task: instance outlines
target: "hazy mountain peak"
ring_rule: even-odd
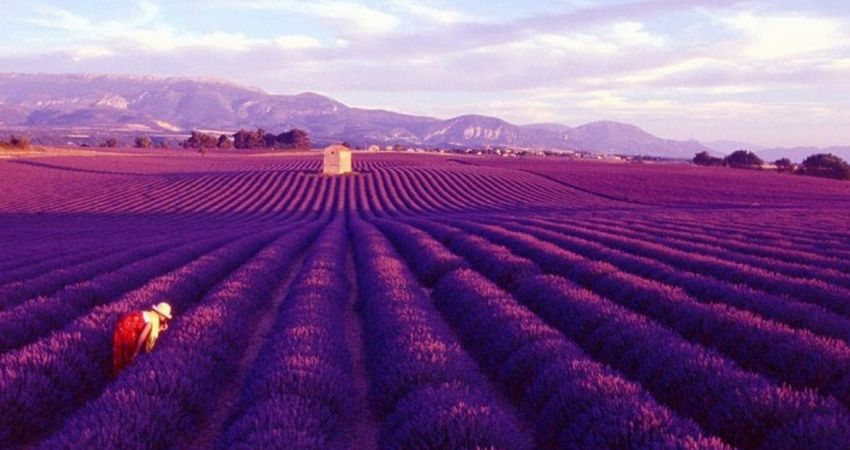
[[[499,118],[477,114],[462,115],[445,120],[397,113],[389,111],[352,108],[329,97],[309,91],[293,95],[273,95],[256,88],[247,87],[225,80],[206,77],[176,77],[162,78],[143,75],[49,74],[0,74],[0,125],[7,128],[38,128],[39,132],[64,130],[69,131],[79,128],[96,129],[111,133],[172,133],[178,130],[185,133],[193,129],[233,130],[258,127],[277,132],[297,127],[308,130],[316,143],[347,141],[360,145],[400,143],[427,146],[508,146],[532,148],[545,148],[687,157],[706,148],[695,142],[685,142],[660,139],[635,126],[613,121],[597,121],[574,128],[558,124],[514,125]]]

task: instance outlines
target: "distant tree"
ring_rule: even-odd
[[[760,167],[764,164],[763,160],[754,153],[746,150],[737,150],[724,158],[724,162],[727,166],[737,168],[746,168],[751,169]]]
[[[243,149],[248,148],[247,146],[248,140],[248,136],[249,132],[243,129],[241,129],[233,135],[234,147],[238,149]]]
[[[310,149],[311,145],[309,135],[306,131],[299,129],[293,129],[287,132],[284,132],[277,136],[276,143],[276,148],[299,150],[305,150]]]
[[[192,131],[191,136],[181,143],[182,147],[189,149],[189,148],[196,149],[202,149],[214,148],[217,144],[217,140],[213,136],[203,133],[196,131]]]
[[[118,140],[114,137],[108,137],[100,146],[100,147],[109,148],[116,148],[118,145]]]
[[[278,145],[278,136],[272,133],[265,133],[264,131],[262,136],[263,142],[263,147],[268,148],[276,148]]]
[[[778,172],[793,172],[795,168],[794,163],[790,159],[786,158],[780,158],[773,162],[776,167]]]
[[[238,149],[249,149],[264,148],[266,145],[266,131],[261,128],[256,131],[249,131],[241,129],[233,135],[234,141],[233,146]]]
[[[233,146],[233,142],[225,135],[223,134],[219,136],[217,143],[217,148],[222,149],[231,149]]]
[[[135,138],[135,147],[138,148],[150,148],[153,146],[153,142],[150,137],[146,136],[139,136]]]
[[[309,149],[311,145],[309,135],[305,130],[295,129],[276,135],[272,133],[268,133],[261,128],[255,131],[250,131],[241,129],[233,135],[233,146],[238,149],[276,148],[279,149]]]
[[[172,142],[168,139],[163,139],[156,142],[155,147],[157,148],[164,149],[171,148],[172,146]]]
[[[352,147],[351,143],[350,143],[347,141],[343,141],[340,145],[349,149],[353,148]]]
[[[264,129],[258,128],[256,132],[251,135],[251,139],[249,140],[250,148],[265,148],[265,137],[266,133]]]
[[[0,141],[0,146],[8,147],[18,149],[26,149],[30,147],[30,139],[26,136],[17,136],[13,134],[10,137],[8,141]]]
[[[692,161],[694,164],[702,166],[722,166],[724,162],[723,159],[711,156],[707,151],[703,151],[696,154]]]
[[[815,154],[805,159],[801,165],[798,174],[845,180],[850,180],[850,165],[838,156],[831,154]]]

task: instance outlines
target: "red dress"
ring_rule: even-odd
[[[117,376],[118,373],[132,361],[140,336],[146,325],[142,311],[136,311],[125,315],[119,321],[116,326],[113,338],[113,376]]]

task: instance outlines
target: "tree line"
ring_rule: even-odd
[[[255,130],[249,130],[241,129],[232,135],[222,134],[217,136],[199,131],[192,131],[189,137],[182,141],[177,142],[175,146],[202,151],[210,149],[269,149],[292,150],[308,150],[312,147],[309,135],[306,131],[297,128],[277,134],[270,133],[261,128]],[[155,140],[148,136],[142,135],[135,138],[133,144],[134,148],[172,148],[173,142],[166,139]],[[109,137],[97,146],[107,148],[114,148],[119,146],[119,141],[114,137]]]
[[[774,161],[773,165],[776,171],[812,176],[845,180],[850,180],[850,164],[834,154],[813,154],[807,158],[799,165],[794,163],[789,158],[782,158]],[[722,158],[715,157],[704,151],[696,154],[692,161],[695,165],[708,166],[720,166],[745,169],[761,169],[765,168],[765,162],[753,152],[745,150],[738,150]]]
[[[261,128],[256,130],[249,130],[241,129],[230,137],[224,134],[217,137],[197,131],[193,131],[190,137],[181,143],[183,148],[204,149],[209,149],[213,148],[226,149],[234,148],[239,149],[271,149],[294,150],[309,150],[311,146],[309,135],[306,131],[299,129],[293,129],[279,134],[269,133]]]
[[[17,136],[13,134],[9,138],[8,140],[0,140],[0,148],[21,149],[28,149],[30,146],[30,141],[28,137],[24,136]]]

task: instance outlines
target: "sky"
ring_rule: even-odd
[[[443,118],[466,114],[489,114],[517,124],[548,122],[574,126],[597,120],[615,120],[635,124],[659,136],[676,139],[731,140],[765,146],[850,145],[850,2],[843,0],[804,1],[662,0],[521,0],[460,1],[440,0],[149,0],[141,1],[49,0],[0,0],[0,72],[146,74],[166,76],[211,76],[253,86],[275,94],[318,92],[352,106],[384,109]]]

